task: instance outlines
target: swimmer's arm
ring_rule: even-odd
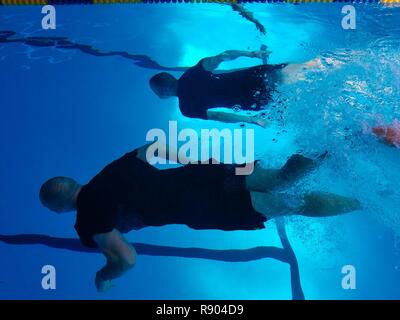
[[[151,164],[153,164],[153,159],[158,158],[164,159],[170,161],[184,165],[197,161],[197,159],[192,159],[183,154],[178,154],[178,149],[167,144],[165,145],[156,142],[152,142],[143,146],[138,149],[138,153],[137,157],[144,162]]]
[[[224,108],[219,110],[209,109],[207,111],[207,119],[212,120],[219,121],[227,123],[233,123],[244,122],[253,124],[258,125],[264,128],[267,126],[267,122],[261,113],[250,112],[233,112],[232,110]]]
[[[252,12],[247,9],[242,5],[234,3],[230,5],[232,6],[233,11],[237,11],[240,15],[249,21],[255,24],[256,28],[263,34],[265,35],[266,34],[266,30],[262,23],[255,18]]]
[[[103,292],[106,291],[112,287],[111,280],[112,280],[121,276],[129,270],[133,268],[136,262],[136,252],[132,245],[131,246],[118,230],[114,229],[113,231],[106,233],[94,235],[93,239],[98,245],[100,249],[106,257],[107,261],[106,265],[97,272],[95,280],[96,287],[99,292]]]
[[[218,67],[222,62],[227,61],[234,60],[240,57],[244,57],[257,58],[263,59],[266,54],[267,56],[267,51],[247,51],[233,50],[229,50],[217,55],[212,57],[204,58],[202,62],[202,65],[204,69],[208,71],[212,71]]]

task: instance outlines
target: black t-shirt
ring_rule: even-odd
[[[207,110],[211,108],[222,107],[230,108],[239,104],[242,110],[259,110],[271,100],[271,93],[275,90],[277,81],[279,77],[276,71],[286,66],[288,64],[270,65],[261,65],[237,71],[215,74],[209,71],[205,70],[202,63],[202,59],[196,65],[185,72],[178,81],[178,88],[177,95],[179,99],[179,107],[182,114],[188,117],[195,118],[207,119]]]
[[[111,232],[114,228],[124,233],[134,229],[140,229],[147,226],[161,226],[169,224],[184,224],[194,229],[247,230],[262,228],[266,218],[255,211],[252,206],[250,195],[245,186],[245,176],[235,176],[234,165],[193,164],[171,169],[159,170],[137,158],[137,149],[116,160],[107,166],[86,185],[80,191],[77,202],[77,215],[75,228],[83,244],[90,247],[97,247],[92,235]]]

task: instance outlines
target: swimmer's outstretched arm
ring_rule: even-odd
[[[207,119],[212,120],[228,123],[235,123],[244,122],[253,124],[258,125],[264,128],[267,126],[267,122],[260,112],[256,113],[257,112],[249,112],[251,111],[245,113],[241,112],[234,112],[230,109],[226,108],[219,108],[218,110],[212,109],[207,110]]]
[[[212,71],[216,69],[221,63],[227,61],[234,60],[240,57],[246,57],[264,59],[264,57],[268,55],[268,52],[264,50],[254,51],[229,50],[217,55],[212,57],[204,58],[202,61],[202,65],[204,69],[208,71]]]
[[[265,35],[266,34],[266,30],[263,24],[255,18],[253,13],[247,9],[242,5],[234,3],[232,5],[231,3],[232,10],[237,12],[243,17],[249,21],[255,24],[256,28],[263,34]]]
[[[110,280],[120,277],[134,266],[136,262],[136,252],[132,245],[128,243],[128,242],[118,230],[115,229],[110,232],[101,234],[94,235],[94,239],[105,256],[107,260],[107,264],[96,273],[95,284],[98,292],[104,292],[108,290],[113,286]]]

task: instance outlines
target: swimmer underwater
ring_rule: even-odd
[[[246,114],[231,111],[233,107],[240,106],[240,110],[255,111],[262,111],[268,103],[272,102],[272,96],[279,84],[291,84],[303,79],[306,73],[312,71],[320,71],[324,69],[321,58],[298,64],[267,64],[267,59],[270,52],[266,50],[266,46],[258,51],[247,51],[229,50],[215,56],[201,59],[196,65],[186,70],[180,78],[176,79],[172,74],[165,72],[158,73],[149,80],[149,84],[154,93],[161,99],[166,99],[172,97],[178,97],[180,111],[185,117],[213,120],[229,123],[246,122],[264,127],[267,125],[262,112]],[[234,60],[241,57],[257,58],[263,60],[263,64],[249,68],[220,72],[216,71],[220,64],[227,61]],[[216,110],[216,108],[224,108],[224,110]]]
[[[151,145],[146,145],[126,154],[108,165],[84,186],[71,178],[65,177],[55,177],[42,184],[39,195],[41,203],[49,209],[57,213],[77,211],[75,228],[82,244],[88,247],[100,249],[106,258],[106,264],[96,273],[95,284],[98,292],[105,292],[113,286],[111,281],[121,276],[136,264],[136,253],[134,247],[124,238],[123,233],[151,226],[156,227],[172,224],[185,225],[195,230],[210,229],[226,231],[263,229],[266,221],[275,217],[287,215],[300,215],[312,217],[330,216],[358,210],[362,207],[358,200],[334,194],[314,191],[299,195],[295,200],[285,194],[285,189],[317,168],[327,153],[311,159],[298,154],[291,156],[283,167],[276,169],[264,169],[256,161],[253,173],[247,176],[234,174],[239,165],[193,161],[177,168],[160,170],[150,165],[151,159],[146,158],[147,149]],[[169,159],[168,146],[163,154]]]

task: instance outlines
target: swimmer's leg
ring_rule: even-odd
[[[281,188],[286,187],[300,179],[317,167],[321,160],[325,158],[327,154],[327,151],[314,160],[298,154],[292,155],[281,169],[266,169],[257,164],[256,165],[252,174],[246,177],[246,184],[248,191],[269,192]]]
[[[291,202],[287,195],[283,194],[278,194],[255,192],[251,192],[252,204],[255,210],[270,218],[287,215],[301,215],[311,217],[322,217],[338,215],[354,211],[361,209],[361,203],[356,199],[342,196],[330,193],[320,192],[313,192],[303,195],[302,200],[297,205],[294,200],[292,204]]]
[[[258,212],[264,215],[269,219],[280,216],[289,215],[293,212],[293,208],[288,204],[284,196],[280,194],[267,193],[261,192],[256,192],[252,191],[254,192],[250,192],[252,204],[253,208]]]
[[[306,63],[298,64],[289,64],[285,67],[280,70],[280,83],[285,84],[293,84],[299,81],[303,81],[306,80],[306,74],[311,70],[317,65],[318,65],[316,60],[313,60]]]
[[[317,58],[311,60],[307,62],[298,64],[288,64],[287,66],[280,70],[280,76],[279,78],[281,83],[286,84],[292,84],[301,81],[308,79],[306,77],[307,73],[312,72],[322,72],[326,71],[328,67],[332,67],[337,68],[341,66],[342,62],[337,61],[332,58],[317,57]]]

